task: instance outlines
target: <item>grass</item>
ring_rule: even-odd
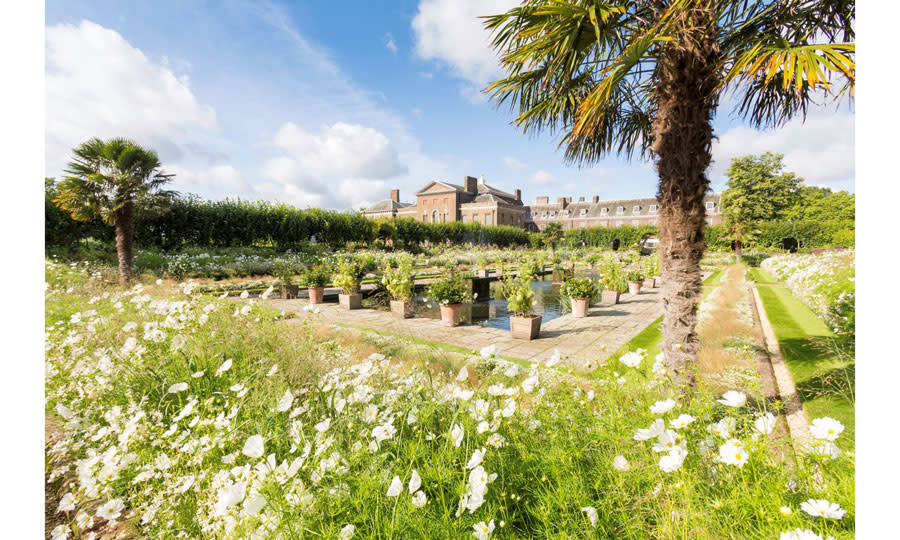
[[[855,412],[855,363],[852,345],[834,335],[814,313],[782,286],[757,287],[761,298],[774,330],[783,356],[793,378],[807,414],[811,419],[824,416],[830,416],[840,421],[846,428],[846,436],[842,436],[838,444],[846,449],[852,449],[854,442]]]
[[[768,285],[771,284],[777,284],[778,280],[772,276],[769,272],[764,269],[760,267],[750,267],[748,273],[748,275],[758,284]]]

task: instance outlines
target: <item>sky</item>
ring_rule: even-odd
[[[653,196],[658,181],[651,163],[612,157],[583,168],[566,164],[553,136],[524,134],[512,125],[513,113],[490,103],[480,90],[502,74],[477,16],[503,12],[516,2],[507,0],[375,0],[344,3],[252,1],[164,1],[48,0],[46,6],[46,176],[60,176],[75,146],[92,137],[126,136],[158,151],[164,171],[176,174],[171,188],[210,199],[233,198],[278,201],[302,207],[357,209],[387,197],[390,189],[399,187],[403,201],[414,201],[414,192],[433,179],[461,184],[464,176],[484,176],[487,183],[507,191],[521,189],[526,203],[538,196],[599,196],[605,199]],[[785,154],[785,165],[811,185],[854,191],[854,113],[847,105],[814,107],[804,122],[795,119],[779,130],[758,131],[734,117],[726,99],[714,122],[716,140],[709,174],[714,191],[724,190],[726,169],[732,158],[771,151]]]

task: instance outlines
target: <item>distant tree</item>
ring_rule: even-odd
[[[722,214],[734,240],[736,261],[740,262],[743,246],[751,240],[753,233],[762,223],[782,218],[785,214],[797,201],[802,179],[792,172],[784,172],[783,155],[768,152],[758,156],[750,155],[733,159],[726,175],[729,179],[721,200]]]
[[[161,172],[159,158],[153,150],[146,149],[127,139],[117,138],[104,141],[94,137],[73,150],[75,156],[64,172],[68,175],[56,185],[57,195],[54,202],[78,221],[88,221],[99,218],[115,228],[116,244],[120,285],[128,285],[131,275],[135,210],[156,206],[175,192],[160,190],[174,175]]]
[[[545,243],[550,245],[553,254],[555,254],[556,245],[561,241],[564,236],[564,232],[561,225],[555,222],[547,224],[542,231],[542,237]]]

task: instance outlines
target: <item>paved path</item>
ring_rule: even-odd
[[[557,348],[567,366],[578,369],[587,369],[587,363],[597,365],[639,333],[662,314],[661,289],[648,289],[637,295],[622,294],[619,305],[591,307],[588,318],[576,318],[568,314],[542,324],[540,337],[532,341],[512,339],[507,330],[471,325],[447,327],[438,319],[418,318],[396,320],[389,311],[363,309],[347,311],[332,303],[319,304],[320,316],[325,322],[344,324],[450,344],[476,350],[495,343],[503,355],[530,361],[547,361]],[[306,299],[287,300],[273,299],[265,302],[273,308],[296,313],[298,317],[310,316],[303,308],[309,303]]]

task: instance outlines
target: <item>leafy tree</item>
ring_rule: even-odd
[[[750,155],[734,159],[726,173],[728,178],[727,189],[723,192],[721,203],[722,213],[734,241],[736,262],[741,260],[742,249],[745,244],[752,242],[756,231],[765,222],[782,218],[788,210],[796,203],[802,180],[792,172],[784,172],[783,155],[769,152],[757,157]]]
[[[517,114],[514,122],[525,132],[545,130],[562,135],[560,144],[568,161],[581,165],[598,161],[612,153],[653,157],[659,177],[660,221],[664,287],[664,348],[668,364],[680,383],[694,384],[694,365],[700,343],[695,332],[697,303],[701,292],[700,262],[704,249],[704,196],[710,186],[706,173],[711,160],[712,119],[725,92],[736,98],[737,114],[757,126],[777,126],[798,114],[803,116],[814,95],[850,96],[855,81],[854,0],[773,1],[769,0],[621,0],[611,3],[588,0],[525,0],[519,7],[485,18],[506,75],[485,88],[497,105],[508,104]]]
[[[555,254],[556,245],[561,241],[564,235],[564,232],[561,225],[556,222],[551,222],[546,225],[541,232],[544,243],[550,245],[553,254]]]
[[[154,206],[173,193],[160,190],[174,176],[160,171],[160,162],[157,155],[153,150],[142,148],[130,140],[117,138],[106,141],[94,137],[73,150],[75,156],[66,169],[67,176],[61,180],[57,186],[58,192],[54,202],[78,221],[90,221],[98,218],[115,229],[120,284],[127,285],[131,275],[135,210]]]

